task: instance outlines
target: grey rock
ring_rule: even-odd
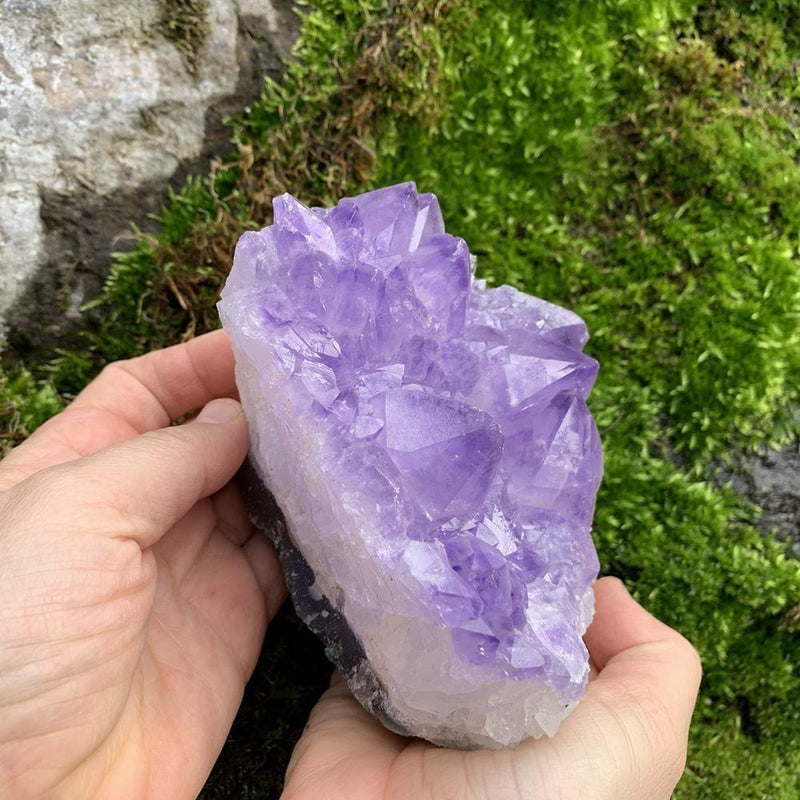
[[[744,455],[737,459],[735,469],[722,472],[723,481],[730,481],[734,489],[763,509],[757,524],[762,531],[788,543],[793,554],[800,557],[800,440],[776,450],[766,449],[755,455]]]
[[[190,171],[207,172],[209,159],[226,151],[229,137],[221,119],[240,110],[260,94],[265,76],[279,77],[299,28],[291,0],[207,0],[205,35],[192,66],[184,51],[162,33],[163,3],[158,0],[129,0],[125,3],[109,3],[104,0],[1,0],[0,5],[0,328],[32,339],[53,334],[79,316],[79,307],[99,289],[110,265],[110,251],[131,246],[130,221],[152,229],[148,216],[164,202],[168,185],[178,185]]]

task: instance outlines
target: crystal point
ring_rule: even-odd
[[[393,730],[462,748],[511,746],[526,737],[553,734],[583,693],[588,676],[588,655],[581,637],[591,618],[598,562],[590,534],[595,497],[602,471],[601,443],[586,403],[598,365],[581,351],[587,339],[586,327],[576,314],[508,287],[490,288],[472,276],[472,260],[464,241],[445,232],[437,199],[406,182],[343,200],[332,209],[310,209],[288,194],[275,199],[275,224],[241,236],[219,310],[234,347],[238,384],[251,432],[251,512],[262,524],[268,522],[260,510],[274,497],[286,524],[270,523],[297,610],[325,643],[359,701]]]

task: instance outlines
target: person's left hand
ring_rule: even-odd
[[[27,798],[193,798],[200,791],[225,739],[258,656],[268,621],[286,593],[274,551],[250,524],[236,487],[229,484],[247,450],[247,428],[235,395],[232,354],[226,335],[218,331],[180,346],[110,366],[64,412],[48,422],[0,464],[0,797]],[[172,427],[173,421],[205,405],[197,419]]]

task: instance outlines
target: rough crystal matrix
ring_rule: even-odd
[[[298,612],[323,639],[359,701],[394,730],[456,747],[503,747],[530,736],[552,735],[584,692],[589,658],[581,637],[593,614],[592,582],[599,566],[589,532],[603,462],[596,428],[585,402],[597,372],[597,363],[580,351],[587,338],[585,324],[573,313],[505,286],[489,289],[473,276],[466,242],[445,232],[437,199],[407,183],[345,199],[332,209],[307,208],[288,194],[274,199],[274,225],[241,237],[219,309],[236,354],[238,383],[251,432],[251,463],[286,517],[277,545]]]

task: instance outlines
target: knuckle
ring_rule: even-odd
[[[130,360],[120,360],[105,365],[100,373],[99,378],[109,379],[113,379],[119,376],[123,372],[127,374],[128,371],[127,366],[130,362]]]
[[[184,458],[194,458],[202,453],[202,442],[206,440],[208,433],[202,426],[195,426],[191,424],[182,424],[151,431],[143,435],[143,458],[151,459],[156,463],[166,463]]]
[[[62,509],[67,500],[74,492],[65,491],[63,480],[52,468],[34,474],[15,486],[0,494],[0,537],[5,547],[14,547],[19,544],[36,538],[35,533],[48,530],[52,508]]]
[[[58,502],[65,492],[69,493],[69,473],[61,467],[57,466],[41,470],[28,478],[12,490],[13,495],[18,498],[18,502],[28,508],[39,509],[48,507]]]

